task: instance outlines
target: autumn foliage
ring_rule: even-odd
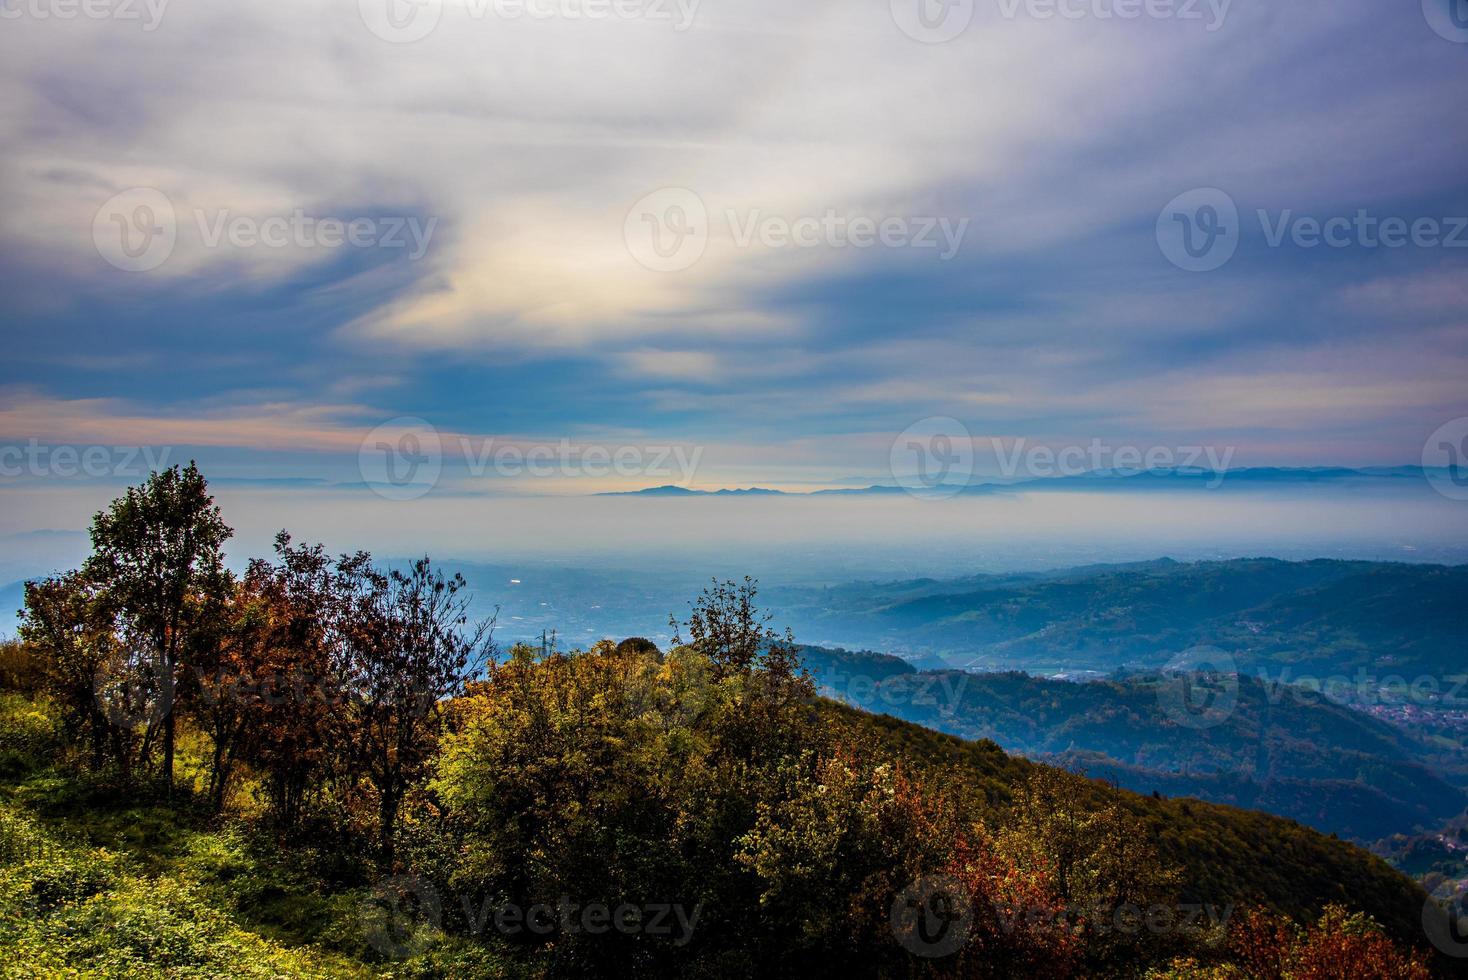
[[[674,623],[670,650],[639,638],[572,651],[491,643],[492,619],[474,620],[465,582],[423,559],[397,567],[277,536],[273,555],[231,574],[219,550],[230,533],[193,466],[161,473],[96,517],[96,555],[79,570],[27,585],[22,650],[7,650],[6,670],[48,694],[60,712],[72,764],[126,793],[150,784],[265,830],[283,847],[322,852],[415,895],[415,914],[432,913],[431,931],[535,965],[534,975],[956,977],[1208,976],[1276,980],[1427,977],[1425,962],[1395,946],[1371,920],[1333,906],[1306,927],[1259,910],[1204,932],[1119,927],[1118,910],[1170,909],[1183,883],[1121,797],[1079,777],[1037,765],[1008,798],[980,811],[944,770],[917,766],[866,726],[835,725],[801,664],[793,636],[772,629],[753,582],[713,582]],[[575,929],[561,912],[545,931],[497,928],[485,909],[564,909],[571,904],[612,909],[677,906],[687,928],[672,939],[639,929]],[[207,745],[198,784],[179,781],[172,762],[180,732]],[[479,976],[472,953],[444,974]]]

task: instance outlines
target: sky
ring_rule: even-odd
[[[654,485],[834,487],[904,479],[907,433],[961,443],[977,473],[999,473],[1014,447],[1130,447],[1178,454],[1205,448],[1234,465],[1418,465],[1443,431],[1468,441],[1468,0],[1281,2],[1274,0],[336,0],[2,0],[0,13],[0,325],[0,489],[15,509],[0,533],[80,527],[99,487],[129,482],[149,461],[197,459],[217,484],[290,496],[383,481],[382,467],[428,468],[439,492],[577,494]]]

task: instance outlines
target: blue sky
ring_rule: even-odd
[[[66,20],[58,0],[9,0],[0,46],[1,112],[0,445],[165,446],[225,479],[359,481],[359,449],[377,425],[402,416],[427,421],[445,445],[690,446],[701,454],[693,485],[829,486],[888,477],[894,438],[922,418],[958,419],[982,452],[989,439],[1231,447],[1235,464],[1416,464],[1429,433],[1468,412],[1468,230],[1452,221],[1468,214],[1468,40],[1446,2],[1164,4],[1061,3],[961,0],[928,8],[951,39],[936,42],[901,0],[628,2],[617,16],[572,19],[568,0],[515,19],[485,3],[423,0],[437,27],[417,41],[384,39],[379,0],[183,1]],[[1237,209],[1232,257],[1210,272],[1180,269],[1158,237],[1168,203],[1197,188],[1218,188]],[[156,268],[117,269],[119,228],[139,217],[140,188],[167,202],[174,239]],[[1308,224],[1357,217],[1431,223],[1400,248],[1375,244],[1353,224],[1336,245],[1312,243]],[[264,245],[249,234],[296,217],[362,223],[364,244],[332,244],[320,227]],[[559,473],[536,484],[550,493],[582,492],[678,480]],[[649,213],[666,237],[692,226],[697,255],[660,259],[641,235]],[[889,240],[858,247],[852,221],[888,222]],[[2,477],[14,490],[66,479],[50,471]]]

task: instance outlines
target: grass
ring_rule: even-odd
[[[61,743],[53,712],[44,701],[0,693],[0,977],[257,977],[354,978],[432,976],[500,976],[512,971],[487,950],[442,937],[432,937],[420,953],[404,961],[381,960],[366,941],[362,914],[371,889],[366,880],[333,880],[331,863],[315,852],[280,849],[244,812],[218,819],[189,800],[171,806],[145,788],[123,798],[104,780],[79,776],[58,764]],[[181,754],[186,774],[194,758],[186,739]]]

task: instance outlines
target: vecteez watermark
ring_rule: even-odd
[[[1196,24],[1209,34],[1223,28],[1233,0],[993,0],[1002,18],[1006,20],[1030,19],[1042,21],[1057,20],[1133,21],[1142,20],[1171,21]]]
[[[101,479],[111,477],[142,478],[167,468],[173,447],[53,444],[32,438],[23,443],[0,444],[0,478],[32,477],[69,479],[82,478]]]
[[[1111,903],[1096,901],[1073,908],[1029,907],[996,909],[1000,929],[1009,934],[1022,926],[1029,931],[1053,931],[1064,934],[1078,934],[1085,931],[1100,935],[1204,936],[1225,931],[1236,907],[1234,903],[1150,903],[1145,905],[1131,902]]]
[[[1254,209],[1247,220],[1230,193],[1215,187],[1192,189],[1176,196],[1163,207],[1156,220],[1155,237],[1162,255],[1177,268],[1192,272],[1209,272],[1223,267],[1233,258],[1246,234],[1252,234],[1253,223],[1257,222],[1259,238],[1267,248],[1303,250],[1453,249],[1468,248],[1468,215],[1384,215],[1359,207],[1349,214],[1304,214],[1292,209]]]
[[[107,21],[134,26],[146,33],[154,32],[161,24],[170,0],[0,0],[0,20],[38,22]]]
[[[442,0],[359,0],[358,9],[362,23],[371,34],[383,41],[394,44],[411,44],[429,37],[444,22],[446,9],[450,11],[450,23],[457,27],[464,23],[501,22],[645,22],[666,25],[675,32],[686,32],[694,26],[701,0],[468,0],[447,4]]]
[[[149,272],[162,266],[174,253],[183,234],[192,246],[205,249],[331,251],[345,248],[402,251],[411,262],[427,255],[439,218],[413,215],[318,215],[297,207],[281,213],[240,213],[229,207],[190,208],[181,217],[171,198],[158,188],[136,187],[119,192],[102,204],[93,217],[92,238],[98,254],[111,265],[126,272]]]
[[[1022,928],[1029,932],[1052,931],[1073,936],[1087,930],[1095,934],[1204,936],[1225,930],[1235,910],[1235,903],[1108,903],[1099,901],[1072,907],[1022,905],[1017,907],[993,906],[994,919],[1006,935]],[[895,940],[912,955],[925,959],[940,960],[960,952],[970,942],[975,918],[974,899],[961,881],[945,873],[935,873],[913,880],[893,898],[888,921]]]
[[[1296,672],[1289,666],[1274,672],[1264,667],[1256,670],[1256,677],[1263,685],[1269,702],[1276,705],[1287,696],[1298,704],[1315,704],[1326,702],[1363,709],[1411,706],[1468,713],[1468,674],[1448,677],[1429,674],[1410,676],[1403,674],[1382,675],[1363,666],[1350,674],[1338,673],[1323,675]]]
[[[1198,27],[1211,34],[1223,28],[1233,0],[890,0],[891,18],[904,35],[926,44],[938,44],[954,40],[968,32],[982,3],[991,4],[993,12],[1004,21],[1032,20],[1041,22],[1090,20],[1099,22],[1128,21],[1172,21]]]
[[[1215,646],[1199,645],[1183,651],[1170,659],[1162,669],[1155,685],[1155,694],[1159,709],[1176,726],[1202,732],[1224,723],[1233,716],[1239,699],[1240,683],[1238,664],[1232,654]]]
[[[666,901],[617,902],[579,901],[564,893],[553,902],[522,904],[463,894],[453,898],[449,907],[461,914],[465,932],[477,937],[492,934],[503,936],[601,935],[611,933],[646,936],[679,948],[691,942],[703,911],[703,905]],[[432,884],[415,875],[400,875],[378,883],[360,905],[360,921],[368,945],[389,959],[405,959],[419,951],[427,940],[443,932],[446,903]]]
[[[1447,956],[1457,959],[1468,959],[1468,883],[1460,880],[1446,879],[1429,893],[1422,908],[1421,921],[1424,932],[1434,947]]]
[[[1468,0],[1420,0],[1424,18],[1432,31],[1445,40],[1460,44],[1468,44]]]
[[[806,249],[909,249],[935,252],[939,261],[949,261],[960,251],[970,224],[970,218],[857,213],[829,207],[817,213],[792,214],[767,211],[761,208],[725,208],[713,213],[698,193],[683,187],[665,187],[643,196],[631,206],[624,220],[624,240],[629,253],[640,266],[655,272],[677,272],[691,268],[701,259],[714,233],[741,249],[793,250]]]
[[[130,651],[125,669],[117,672],[100,673],[93,678],[92,689],[94,703],[111,724],[119,728],[132,728],[140,725],[155,726],[172,713],[178,689],[177,679],[159,652]]]
[[[930,709],[934,714],[945,719],[953,717],[960,705],[972,675],[962,671],[929,671],[897,674],[886,677],[876,677],[858,672],[849,673],[837,667],[812,675],[820,695],[867,709],[910,708]]]
[[[1273,707],[1285,702],[1306,706],[1332,703],[1402,724],[1440,726],[1468,732],[1468,673],[1454,675],[1383,673],[1363,666],[1352,673],[1312,674],[1287,666],[1275,670],[1265,665],[1242,671],[1232,652],[1201,644],[1176,655],[1161,670],[1154,686],[1159,708],[1175,725],[1200,731],[1218,726],[1232,717],[1238,707],[1243,680],[1257,683],[1264,701]]]
[[[895,940],[911,954],[926,959],[940,959],[955,954],[966,945],[970,938],[974,915],[971,898],[966,887],[956,879],[946,874],[930,874],[914,880],[894,897],[889,914],[889,924]]]
[[[1211,490],[1222,486],[1237,450],[1232,446],[1194,445],[1141,445],[1110,442],[1098,437],[1074,443],[1033,443],[1025,437],[987,437],[987,443],[1000,477],[1008,481],[1050,479],[1096,475],[1124,478],[1154,472],[1197,474],[1203,487]],[[922,499],[941,499],[961,493],[974,482],[977,441],[965,424],[949,416],[932,416],[914,423],[896,436],[889,451],[889,469],[898,486]]]
[[[1222,485],[1236,450],[1234,446],[1190,445],[1179,446],[1161,445],[1141,446],[1128,444],[1114,445],[1096,437],[1083,444],[1076,443],[1062,445],[1032,444],[1025,438],[1004,439],[992,437],[988,440],[1001,474],[1007,478],[1026,476],[1037,478],[1073,477],[1103,471],[1116,476],[1134,476],[1147,472],[1181,470],[1201,470],[1211,474],[1203,484],[1210,490]]]
[[[358,455],[359,472],[367,486],[379,495],[391,500],[412,500],[428,494],[440,481],[447,459],[462,467],[469,477],[548,478],[622,478],[645,477],[663,479],[683,485],[693,481],[705,447],[679,444],[610,444],[578,442],[565,437],[553,442],[529,443],[459,435],[444,439],[433,425],[420,417],[400,417],[379,425],[363,438]]]
[[[960,493],[970,484],[974,471],[974,440],[968,428],[959,420],[946,416],[932,416],[918,421],[909,426],[894,439],[889,452],[889,470],[899,486],[910,494],[921,499],[944,499]]]
[[[1432,488],[1447,499],[1468,501],[1468,417],[1460,417],[1442,424],[1425,441],[1422,454],[1423,473]]]

